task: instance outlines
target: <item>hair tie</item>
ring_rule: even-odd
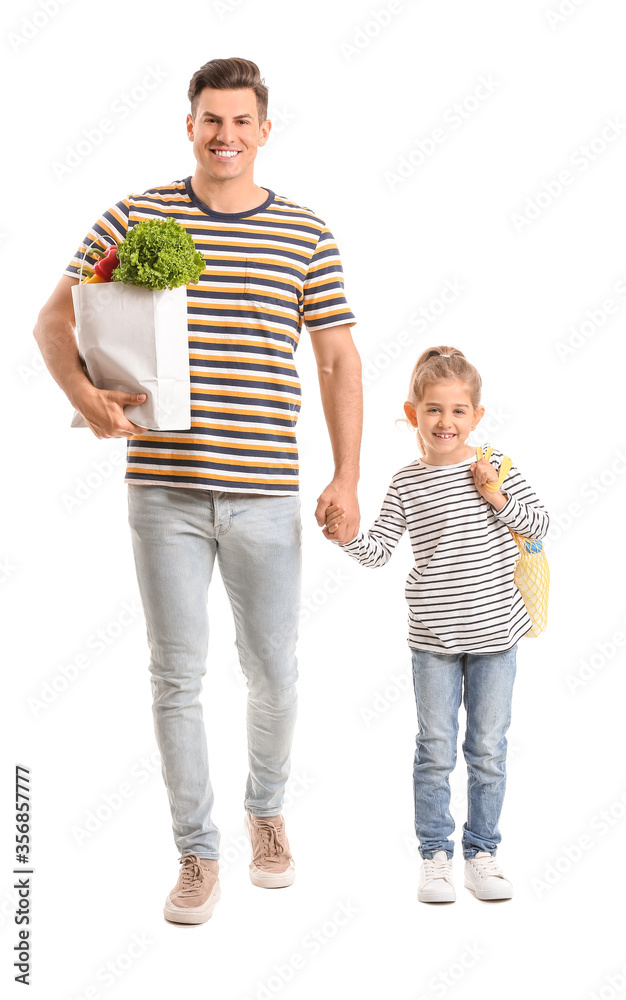
[[[437,356],[449,358],[451,357],[451,355],[447,354],[444,354],[442,353]]]

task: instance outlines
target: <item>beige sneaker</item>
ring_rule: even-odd
[[[251,881],[255,885],[268,888],[286,887],[292,884],[295,878],[295,864],[290,851],[282,816],[266,817],[258,817],[246,812],[246,828],[251,840],[252,850],[252,861],[249,867]]]
[[[164,915],[167,920],[180,923],[200,923],[209,919],[220,897],[219,876],[219,865],[217,860],[201,858],[194,854],[187,854],[178,859],[182,865],[176,885],[167,897],[164,909]]]

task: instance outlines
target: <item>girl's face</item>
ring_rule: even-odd
[[[426,450],[424,457],[425,464],[438,465],[453,464],[464,460],[474,453],[474,449],[465,443],[470,433],[476,426],[484,414],[484,406],[474,410],[467,387],[463,382],[446,380],[426,385],[423,398],[415,407],[406,401],[404,409],[408,419],[419,432],[424,442]]]

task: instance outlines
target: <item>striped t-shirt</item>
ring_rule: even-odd
[[[298,456],[295,429],[300,409],[300,382],[294,361],[303,321],[310,332],[357,322],[344,297],[343,271],[337,245],[327,225],[311,211],[270,190],[264,203],[246,212],[220,213],[212,210],[195,195],[190,177],[123,198],[99,217],[63,273],[78,278],[81,260],[96,261],[85,251],[92,242],[101,247],[122,241],[133,226],[145,219],[174,217],[189,232],[207,264],[196,285],[187,285],[187,303],[191,390],[191,429],[175,431],[150,431],[128,438],[126,482],[277,495],[298,494]]]
[[[508,526],[525,537],[540,539],[547,533],[549,516],[533,491],[513,465],[500,488],[509,498],[499,512],[476,491],[470,467],[474,457],[448,466],[429,466],[419,459],[398,471],[393,477],[379,515],[369,531],[360,533],[342,548],[364,566],[377,567],[386,564],[404,531],[408,529],[415,564],[408,575],[405,593],[409,606],[409,647],[443,653],[475,652],[486,653],[501,652],[513,646],[532,626],[524,601],[514,582],[514,571],[519,551]],[[494,449],[489,460],[498,469],[504,453]]]

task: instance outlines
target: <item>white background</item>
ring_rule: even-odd
[[[624,891],[625,767],[623,759],[624,641],[624,380],[626,103],[623,49],[626,13],[620,0],[416,0],[298,4],[286,1],[48,3],[13,2],[2,14],[3,176],[0,222],[4,312],[1,587],[5,642],[0,897],[1,978],[14,989],[13,774],[16,762],[31,767],[33,800],[32,993],[37,998],[209,995],[226,1000],[390,995],[401,1000],[436,998],[614,997],[626,985],[621,906]],[[364,529],[373,522],[393,472],[418,455],[414,433],[398,423],[414,360],[426,346],[449,343],[462,349],[483,375],[486,439],[512,456],[553,516],[547,547],[552,573],[549,628],[541,639],[520,641],[499,862],[515,886],[512,902],[483,904],[463,887],[460,851],[454,859],[457,903],[430,907],[416,901],[419,860],[412,825],[412,761],[416,726],[403,590],[411,554],[405,537],[386,569],[366,571],[321,537],[312,511],[333,470],[307,332],[296,355],[305,393],[300,425],[304,538],[304,604],[299,650],[300,711],[285,815],[298,873],[293,888],[266,892],[249,884],[242,804],[246,773],[245,692],[235,654],[233,625],[218,574],[209,592],[212,633],[203,700],[222,845],[222,900],[209,923],[195,927],[168,925],[161,908],[179,870],[152,726],[147,649],[127,523],[123,440],[103,441],[69,426],[73,408],[45,370],[31,333],[37,315],[87,230],[103,210],[127,194],[191,175],[196,167],[185,131],[188,79],[204,61],[234,55],[256,60],[269,87],[273,134],[257,158],[255,182],[312,209],[326,221],[338,242],[365,375],[365,417],[360,496]],[[114,120],[114,130],[59,178],[57,168],[104,116]],[[125,117],[112,109],[155,68],[162,79]],[[457,837],[465,817],[465,773],[460,750],[452,785]],[[454,303],[441,311],[436,301],[447,280],[464,286]],[[446,137],[420,164],[419,145],[438,127]],[[425,305],[431,318],[422,332],[410,318]],[[474,98],[482,77],[491,79],[492,95]],[[131,625],[117,624],[125,604],[135,611]],[[465,111],[462,125],[450,110],[458,102]],[[614,122],[610,143],[597,139]]]

